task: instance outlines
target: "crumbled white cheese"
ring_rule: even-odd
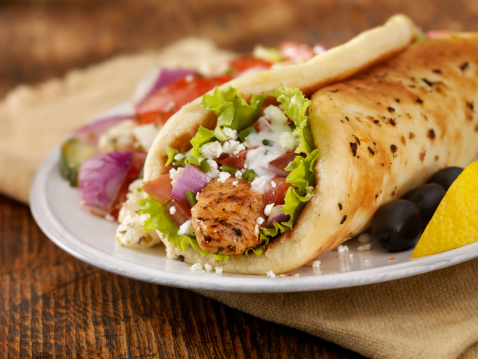
[[[320,267],[321,261],[317,260],[315,260],[314,262],[313,260],[312,267],[315,269],[319,269]]]
[[[251,187],[253,191],[263,194],[269,190],[271,181],[274,176],[275,175],[265,175],[257,177],[251,182]]]
[[[133,133],[136,140],[142,148],[146,151],[148,151],[162,126],[155,123],[143,125],[138,125],[133,128]]]
[[[285,152],[289,152],[293,150],[297,147],[297,141],[298,137],[291,132],[282,132],[280,135],[280,145],[283,151]]]
[[[215,141],[213,142],[207,143],[203,145],[200,147],[200,151],[204,156],[206,159],[211,160],[220,157],[220,156],[223,152],[223,148],[220,142],[219,141]]]
[[[174,160],[179,161],[181,161],[185,156],[183,154],[179,153],[174,156]]]
[[[185,222],[179,227],[178,235],[182,235],[191,234],[193,233],[193,229],[191,224],[191,220],[189,220]]]
[[[136,180],[130,184],[127,199],[119,211],[118,220],[120,224],[117,228],[116,233],[116,240],[118,244],[125,246],[141,245],[142,246],[151,247],[161,242],[159,236],[155,230],[151,230],[143,231],[143,222],[149,218],[149,214],[138,215],[137,211],[141,208],[140,207],[138,200],[146,197],[146,193],[143,191],[139,197],[136,191],[142,184],[142,180]]]
[[[225,127],[221,130],[223,130],[224,134],[226,134],[230,139],[235,140],[238,138],[237,133],[237,131],[227,127]]]
[[[232,187],[237,187],[238,185],[238,181],[236,180],[237,181],[233,181],[232,185],[234,186]]]
[[[272,105],[271,105],[264,109],[264,117],[271,122],[281,124],[286,124],[288,120],[287,116],[285,115],[279,107]]]
[[[244,173],[238,170],[235,174],[235,177],[239,179],[240,178],[242,178],[242,174]]]
[[[218,274],[222,274],[223,270],[223,268],[218,266],[214,268],[217,275]]]
[[[245,145],[242,143],[238,141],[234,140],[225,141],[222,147],[223,152],[231,155],[235,155],[242,151],[246,149]]]
[[[264,210],[264,214],[267,216],[269,216],[271,212],[273,207],[274,207],[274,204],[272,203],[268,205],[267,205]]]
[[[357,251],[361,252],[363,251],[367,251],[371,250],[372,245],[371,243],[368,243],[358,246]]]
[[[266,276],[270,278],[274,278],[276,277],[275,273],[271,270],[266,273],[268,275]]]
[[[260,225],[256,224],[254,229],[254,233],[257,237],[259,234],[259,226]]]
[[[169,210],[169,212],[172,216],[173,215],[176,213],[176,208],[175,206],[171,206]]]
[[[207,160],[207,162],[209,165],[209,170],[207,173],[208,176],[212,178],[216,178],[219,177],[220,171],[218,168],[218,165],[216,161],[212,160]]]
[[[347,245],[340,245],[337,247],[337,251],[341,254],[345,254],[349,252],[349,249]]]
[[[209,264],[207,262],[204,266],[207,272],[213,271],[213,267]]]
[[[190,270],[195,271],[201,271],[203,267],[201,263],[196,263],[190,266]]]
[[[363,244],[369,243],[371,240],[371,236],[369,234],[365,233],[361,233],[358,238],[358,241]]]
[[[259,217],[256,219],[256,223],[259,225],[263,224],[265,220],[263,217]]]
[[[277,186],[277,184],[273,181],[271,181],[271,184],[272,188],[276,188]]]
[[[217,180],[221,183],[224,183],[230,176],[231,178],[231,174],[227,172],[220,172],[219,175],[219,180]]]
[[[176,168],[178,169],[173,168],[169,171],[171,180],[171,184],[174,188],[174,186],[177,180],[183,171],[185,169],[182,167]]]

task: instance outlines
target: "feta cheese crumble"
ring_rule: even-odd
[[[191,264],[190,269],[192,271],[201,271],[203,267],[201,263],[196,263],[192,265]]]
[[[176,168],[178,169],[173,168],[169,171],[171,180],[171,184],[173,187],[179,177],[183,171],[185,169],[182,167]]]
[[[267,217],[268,216],[270,215],[272,210],[274,206],[274,204],[272,203],[270,204],[265,207],[264,213]]]
[[[179,227],[178,235],[184,235],[191,234],[193,233],[193,229],[191,224],[191,220],[189,220],[185,222]]]
[[[270,278],[274,278],[276,277],[275,273],[271,270],[266,273],[268,275],[266,276]]]
[[[171,207],[169,210],[169,212],[172,216],[173,215],[176,213],[176,207],[172,206]]]
[[[212,160],[207,160],[207,162],[209,165],[209,170],[207,173],[208,176],[212,178],[216,178],[219,177],[220,173],[220,170],[218,169],[218,165],[216,161],[211,159]]]
[[[219,175],[219,180],[217,180],[221,183],[224,183],[230,176],[231,178],[231,174],[226,172],[220,172]]]
[[[203,154],[206,159],[211,160],[220,157],[223,152],[223,148],[220,142],[216,141],[208,143],[207,143],[201,146],[200,149],[201,153]]]
[[[238,138],[237,133],[237,131],[227,127],[224,127],[222,130],[224,134],[226,134],[230,139],[235,140]]]
[[[213,267],[209,264],[207,262],[204,266],[204,268],[205,268],[207,272],[209,272],[213,271]]]

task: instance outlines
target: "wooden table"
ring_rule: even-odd
[[[27,206],[0,195],[0,357],[27,358],[77,357],[82,358],[138,358],[171,357],[216,358],[239,357],[299,357],[356,358],[361,357],[336,345],[293,329],[269,323],[224,306],[190,291],[147,284],[108,273],[77,260],[57,247],[45,237],[34,222]],[[72,68],[85,66],[118,54],[157,48],[185,36],[194,35],[210,37],[223,47],[237,51],[250,51],[256,43],[272,46],[285,39],[330,45],[345,41],[360,31],[382,23],[391,15],[400,12],[408,14],[424,29],[445,28],[459,30],[478,31],[478,6],[474,0],[423,0],[349,1],[343,0],[249,1],[185,0],[92,2],[88,0],[22,0],[5,0],[0,5],[0,97],[18,84],[39,82],[51,77],[62,75]]]
[[[211,358],[314,357],[337,358],[360,358],[358,354],[350,352],[334,344],[290,328],[266,322],[228,307],[190,291],[145,283],[115,275],[91,266],[76,259],[56,246],[42,233],[33,220],[28,207],[0,195],[0,357],[19,358],[51,358],[55,357],[102,358],[159,358],[172,357]]]

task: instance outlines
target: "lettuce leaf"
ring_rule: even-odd
[[[253,95],[248,104],[244,98],[237,96],[237,89],[230,87],[225,88],[227,89],[221,90],[217,87],[212,95],[208,94],[203,96],[202,107],[212,111],[213,111],[218,117],[215,133],[224,135],[221,130],[222,127],[228,127],[234,130],[241,130],[249,126],[259,118],[260,114],[260,109],[264,100],[267,95]]]
[[[296,135],[300,141],[295,153],[301,153],[310,154],[313,150],[315,148],[308,118],[307,111],[311,103],[298,88],[288,88],[283,85],[281,85],[272,93],[282,105],[286,114],[296,127],[292,134]]]
[[[170,165],[174,160],[174,157],[178,154],[178,150],[171,148],[166,148],[166,154],[168,155],[168,159],[164,166],[166,166]]]
[[[308,119],[308,116],[306,114],[311,101],[304,96],[300,89],[296,88],[289,88],[281,84],[278,88],[273,91],[273,95],[283,106],[285,112],[289,119],[293,121],[296,127],[304,127],[305,123]]]

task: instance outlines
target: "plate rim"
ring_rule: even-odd
[[[240,292],[270,293],[311,291],[358,286],[377,283],[404,278],[425,273],[457,264],[478,257],[478,242],[445,252],[383,267],[374,268],[338,273],[309,276],[270,278],[264,276],[244,275],[197,275],[187,276],[183,273],[175,273],[157,268],[155,269],[112,256],[79,240],[74,233],[70,233],[56,217],[49,203],[46,187],[49,176],[58,168],[60,159],[60,146],[56,146],[42,163],[35,174],[30,191],[30,209],[34,219],[45,235],[59,247],[76,258],[80,260],[103,270],[134,279],[161,285],[171,286],[189,289]]]

